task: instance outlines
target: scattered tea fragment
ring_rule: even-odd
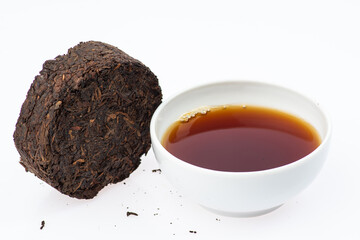
[[[127,211],[126,215],[129,216],[131,215],[138,216],[138,214],[134,212]]]
[[[152,114],[161,102],[162,96],[160,87],[156,76],[145,65],[113,46],[100,42],[90,41],[83,42],[68,50],[67,54],[58,56],[54,59],[45,62],[42,69],[31,85],[21,109],[14,134],[15,145],[20,155],[20,163],[29,171],[61,192],[75,198],[84,199],[93,198],[104,186],[121,181],[129,176],[140,164],[140,157],[150,149],[150,140],[149,125]]]
[[[195,234],[198,232],[196,231],[191,230],[188,232]]]
[[[40,231],[41,230],[43,229],[45,225],[45,221],[43,221],[45,220],[41,221]]]
[[[157,172],[161,173],[161,169],[153,169],[152,172]]]

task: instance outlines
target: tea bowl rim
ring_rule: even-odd
[[[325,148],[330,140],[332,132],[332,125],[330,116],[327,110],[322,106],[306,95],[290,88],[276,84],[266,82],[251,80],[222,80],[218,81],[214,81],[207,83],[197,84],[177,91],[165,99],[157,108],[152,116],[150,124],[150,133],[152,145],[152,148],[158,148],[156,149],[166,156],[166,161],[173,161],[185,168],[190,168],[194,171],[199,171],[203,173],[218,175],[220,174],[224,176],[245,176],[262,174],[275,174],[283,171],[287,171],[300,165],[304,164],[304,162],[311,161],[311,159]],[[295,161],[288,164],[273,168],[263,170],[239,172],[235,171],[225,171],[206,168],[191,164],[173,155],[165,149],[161,143],[161,136],[157,136],[156,129],[157,119],[162,110],[172,101],[178,97],[189,92],[199,89],[219,85],[223,85],[225,84],[243,84],[260,85],[277,88],[299,96],[312,103],[323,116],[326,123],[326,134],[321,140],[320,145],[315,150],[303,157]]]

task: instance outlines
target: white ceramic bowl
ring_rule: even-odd
[[[257,216],[274,210],[306,188],[314,179],[322,167],[327,155],[331,130],[331,125],[327,114],[314,102],[308,98],[294,91],[278,86],[259,82],[245,81],[226,81],[199,86],[180,93],[164,101],[155,112],[152,118],[150,129],[153,150],[162,171],[171,183],[183,194],[209,209],[223,215],[240,216]],[[169,126],[179,118],[179,116],[201,106],[212,105],[224,105],[227,104],[241,104],[263,106],[278,109],[292,114],[304,119],[315,127],[322,140],[320,146],[310,154],[299,160],[287,165],[267,170],[248,172],[229,172],[212,170],[196,166],[183,161],[169,153],[161,144],[161,138]]]

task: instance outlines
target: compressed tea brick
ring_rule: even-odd
[[[25,101],[22,106],[14,134],[15,145],[20,155],[20,163],[29,171],[61,192],[70,196],[82,199],[92,198],[105,186],[110,183],[116,183],[128,177],[140,164],[140,157],[150,149],[150,138],[149,127],[152,114],[161,102],[162,96],[161,91],[157,78],[145,65],[113,46],[100,42],[88,41],[69,49],[67,54],[58,56],[53,60],[46,61],[40,74],[36,77],[29,90]]]
[[[31,85],[20,113],[14,134],[14,140],[21,157],[20,162],[26,169],[61,192],[72,197],[89,199],[94,197],[103,187],[110,183],[116,183],[128,177],[139,165],[141,156],[149,150],[150,144],[149,124],[152,114],[161,101],[162,95],[156,76],[145,65],[113,46],[99,42],[89,41],[78,45],[68,50],[68,53],[45,62],[42,70]]]

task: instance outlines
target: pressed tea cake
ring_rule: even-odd
[[[150,138],[149,127],[151,116],[161,101],[162,97],[161,90],[156,76],[145,65],[113,46],[100,42],[90,41],[80,43],[74,47],[69,49],[67,54],[58,56],[53,60],[49,60],[44,63],[43,68],[33,82],[23,103],[14,134],[15,145],[20,155],[20,163],[29,171],[61,192],[70,196],[82,199],[93,198],[105,186],[110,183],[116,183],[128,177],[140,164],[140,157],[150,149]]]

